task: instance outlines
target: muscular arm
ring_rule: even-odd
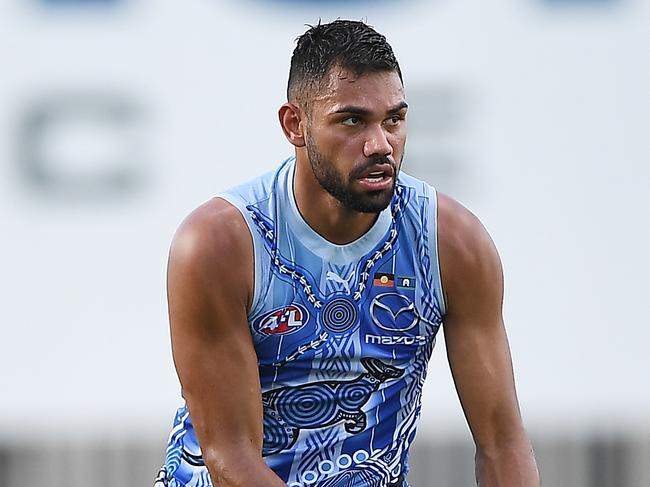
[[[444,318],[444,330],[449,363],[459,397],[476,445],[476,468],[477,482],[480,487],[539,487],[539,477],[531,446],[522,423],[516,395],[510,353],[502,317],[503,280],[500,260],[491,239],[477,218],[455,201],[443,195],[439,195],[438,223],[440,264],[447,307],[447,312]]]
[[[261,395],[256,356],[247,322],[247,310],[251,302],[253,285],[253,255],[251,237],[245,222],[237,209],[221,199],[213,199],[197,209],[183,222],[173,240],[168,265],[168,295],[173,357],[206,465],[215,487],[287,487],[265,464],[261,456],[263,435]]]

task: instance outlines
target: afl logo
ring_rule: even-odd
[[[253,325],[255,330],[264,335],[284,335],[292,333],[302,328],[307,322],[309,318],[309,314],[305,308],[296,304],[291,305],[268,312],[254,321]]]

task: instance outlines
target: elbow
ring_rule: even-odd
[[[264,462],[259,452],[244,451],[233,449],[229,452],[210,450],[203,453],[203,457],[211,478],[213,485],[221,487],[247,487],[253,485],[257,485],[255,479],[262,477],[268,468]]]
[[[540,483],[537,465],[531,443],[525,435],[522,437],[514,438],[494,443],[486,447],[477,446],[475,461],[477,482],[480,487],[489,487],[506,485],[528,487],[539,487]]]
[[[499,432],[492,435],[487,438],[481,439],[476,441],[477,451],[477,455],[486,458],[490,458],[500,456],[507,452],[516,451],[532,451],[532,446],[528,437],[523,427],[513,431]]]
[[[532,454],[533,450],[531,443],[527,436],[525,434],[515,437],[505,438],[481,445],[477,444],[476,454],[477,458],[481,458],[487,460],[492,460],[500,457],[512,455],[514,453],[527,455]]]

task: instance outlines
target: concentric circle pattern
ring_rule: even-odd
[[[358,319],[358,311],[356,306],[351,299],[344,297],[337,297],[328,302],[324,307],[321,314],[321,318],[323,325],[331,331],[339,333],[346,331],[356,324]]]
[[[338,404],[340,407],[348,412],[359,412],[362,405],[368,400],[370,395],[375,388],[367,382],[358,382],[360,383],[347,384],[343,385],[338,391],[337,398]]]
[[[264,442],[263,449],[265,455],[276,453],[285,448],[292,443],[295,438],[293,432],[281,421],[266,415],[263,422],[264,432]]]
[[[336,413],[335,395],[332,389],[323,385],[312,385],[310,386],[285,390],[279,398],[276,407],[284,419],[289,423],[298,427],[317,427],[327,423],[332,420]]]

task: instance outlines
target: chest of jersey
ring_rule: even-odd
[[[368,252],[351,261],[329,260],[315,254],[286,224],[282,233],[277,230],[283,226],[282,216],[276,215],[273,220],[254,207],[249,208],[262,236],[270,273],[260,289],[263,304],[249,320],[260,367],[263,391],[307,380],[349,380],[366,371],[361,360],[369,356],[395,367],[407,367],[434,339],[441,320],[431,296],[429,266],[421,221],[412,221],[416,216],[405,211],[409,190],[400,189],[391,207],[391,221],[385,233]]]

